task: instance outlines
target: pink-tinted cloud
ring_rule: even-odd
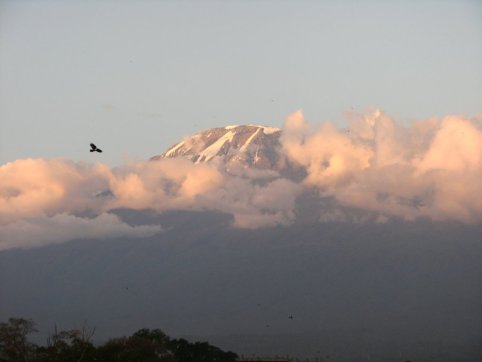
[[[403,127],[381,111],[377,110],[366,115],[349,115],[350,127],[346,130],[340,130],[328,122],[314,129],[304,120],[302,113],[298,112],[288,118],[282,139],[283,151],[292,160],[304,166],[307,172],[304,183],[318,188],[321,195],[333,197],[345,206],[372,211],[384,217],[395,216],[410,220],[419,217],[426,217],[436,220],[452,219],[467,222],[480,222],[482,218],[482,135],[482,122],[478,118],[470,119],[460,116],[450,116],[440,120],[433,119],[415,122]]]
[[[49,160],[39,159],[26,159],[13,162],[0,166],[0,224],[3,224],[32,216],[43,215],[54,215],[58,213],[68,213],[75,214],[89,209],[102,210],[102,201],[96,197],[96,193],[108,188],[108,180],[111,176],[111,171],[106,165],[77,163],[60,159]]]
[[[370,160],[373,156],[373,150],[363,144],[358,144],[351,138],[349,134],[338,131],[332,123],[327,122],[322,124],[317,129],[312,129],[304,119],[302,112],[298,111],[287,119],[283,135],[281,139],[283,152],[291,159],[306,168],[308,175],[304,182],[308,185],[321,187],[327,192],[346,184],[362,170],[368,168]]]
[[[234,214],[235,226],[248,228],[290,223],[294,216],[292,211],[297,196],[302,187],[291,181],[279,178],[277,173],[260,171],[238,175],[228,174],[212,164],[195,164],[185,159],[165,159],[158,161],[136,162],[112,169],[102,164],[87,164],[58,159],[50,160],[38,159],[16,160],[0,167],[0,244],[5,248],[14,245],[27,247],[65,240],[82,237],[81,229],[86,231],[84,237],[106,237],[109,232],[115,237],[119,235],[116,231],[116,226],[128,236],[146,232],[142,229],[134,229],[107,214],[109,210],[118,208],[141,209],[150,209],[160,212],[173,209],[218,210]],[[98,223],[103,223],[107,226],[102,232],[92,233]],[[153,225],[149,231],[158,230],[159,226]],[[252,181],[263,180],[263,185]]]

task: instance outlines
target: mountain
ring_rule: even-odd
[[[152,157],[151,160],[158,160],[164,158],[170,158],[181,157],[186,158],[196,163],[206,162],[222,164],[227,170],[237,167],[251,167],[260,169],[283,170],[286,166],[286,160],[278,151],[281,146],[279,140],[281,134],[281,130],[277,128],[268,127],[257,125],[232,125],[230,126],[210,129],[185,138],[181,142],[177,143],[160,155]]]
[[[159,328],[173,336],[190,336],[245,355],[293,355],[303,358],[321,358],[328,361],[481,361],[482,290],[480,286],[482,249],[479,226],[469,226],[458,223],[394,222],[373,224],[340,223],[301,225],[250,230],[230,228],[228,216],[210,212],[169,212],[161,214],[136,210],[117,210],[117,215],[131,224],[159,222],[166,231],[148,238],[120,238],[104,240],[80,240],[28,250],[14,249],[0,252],[0,321],[12,316],[32,318],[38,323],[37,343],[43,343],[56,324],[59,329],[79,328],[85,323],[96,328],[95,339],[103,343],[107,338],[131,334],[141,328]]]

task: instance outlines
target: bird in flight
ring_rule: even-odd
[[[95,144],[91,143],[90,144],[90,148],[91,146],[90,152],[97,152],[101,153],[102,151],[101,149],[97,148],[97,146]]]

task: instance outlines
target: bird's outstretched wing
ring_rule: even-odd
[[[91,148],[90,151],[91,152],[97,152],[102,153],[102,150],[97,147],[94,143],[90,143]]]

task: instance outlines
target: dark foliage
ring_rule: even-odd
[[[129,337],[125,337],[112,339],[97,349],[99,361],[113,362],[136,361],[148,361],[177,362],[172,353],[169,349],[170,338],[158,329],[153,330],[145,329],[141,329]]]
[[[237,361],[237,355],[232,352],[226,352],[206,342],[199,342],[191,343],[184,339],[171,339],[159,329],[141,329],[130,336],[112,339],[102,345],[95,347],[92,340],[95,330],[84,327],[78,330],[57,331],[56,327],[47,341],[47,346],[37,346],[27,341],[27,335],[36,331],[34,321],[18,318],[10,318],[8,322],[0,323],[0,362],[35,361],[60,361],[64,362],[77,361],[126,362],[130,361],[149,362],[231,362]]]
[[[26,340],[26,336],[32,332],[36,332],[35,323],[31,320],[19,318],[9,318],[8,322],[4,322],[0,323],[0,361],[17,361],[19,362],[28,361],[32,359],[35,353],[36,346]]]
[[[181,362],[189,362],[193,361],[202,362],[222,362],[237,361],[237,355],[232,352],[225,352],[220,349],[205,342],[200,342],[190,343],[184,339],[179,339],[170,341],[171,350],[174,351],[174,356],[176,357],[176,361]]]
[[[97,352],[91,340],[91,338],[96,330],[91,328],[91,330],[84,326],[81,330],[71,330],[58,332],[56,326],[54,332],[47,340],[47,346],[45,347],[41,346],[36,348],[36,361],[43,361],[47,362],[54,361],[96,361]]]

